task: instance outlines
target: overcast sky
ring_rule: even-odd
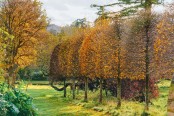
[[[47,14],[47,16],[51,19],[51,23],[61,26],[68,25],[66,24],[70,24],[74,21],[79,18],[87,18],[87,20],[92,22],[93,21],[97,18],[97,14],[96,16],[97,9],[95,8],[91,8],[90,5],[92,4],[96,4],[101,5],[115,2],[117,0],[40,0],[43,4],[43,8],[46,10]],[[115,8],[110,8],[111,10],[115,10],[119,8],[117,7],[113,7]],[[155,9],[157,9],[162,11],[162,7],[159,7]],[[174,1],[174,0],[164,0],[168,2]]]

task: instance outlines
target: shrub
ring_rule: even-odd
[[[145,101],[145,80],[131,80],[127,78],[128,79],[122,79],[122,98],[127,99],[131,99],[142,102]],[[150,93],[150,98],[154,98],[158,96],[158,93],[159,95],[157,84],[156,86],[155,81],[154,79],[150,79],[149,83]],[[112,94],[112,95],[116,96],[117,91],[116,84],[117,86],[116,79],[111,78],[113,79],[109,79],[108,78],[107,83],[106,85],[108,89]]]
[[[33,116],[37,115],[36,110],[36,109],[33,104],[32,99],[30,96],[20,90],[15,88],[10,87],[9,88],[7,84],[3,83],[4,84],[0,84],[0,116],[25,116],[23,115],[28,116]]]

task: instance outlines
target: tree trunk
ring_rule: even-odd
[[[64,97],[66,97],[66,79],[64,79]]]
[[[79,93],[79,84],[77,87],[77,96]]]
[[[88,89],[88,79],[89,78],[85,77],[85,92],[84,101],[87,102],[88,100],[88,95],[87,97]]]
[[[14,72],[13,71],[12,80],[12,87],[16,88],[15,87],[15,86],[17,75],[18,70],[16,68]]]
[[[105,92],[106,96],[108,96],[108,92],[107,88],[105,88]]]
[[[117,78],[117,100],[118,100],[117,104],[117,108],[120,108],[121,106],[121,79],[119,78]]]
[[[102,96],[103,98],[102,94],[103,84],[102,85],[103,80],[104,79],[100,78],[100,94],[99,99],[99,103],[102,103]]]
[[[145,89],[146,96],[145,99],[145,110],[149,110],[149,100],[150,102],[149,97],[149,77],[150,79],[149,72],[150,61],[149,56],[149,42],[150,44],[149,30],[151,22],[151,17],[150,19],[151,15],[152,1],[153,0],[146,0],[145,3],[145,8],[147,15],[148,18],[147,19],[145,29],[146,36],[146,40],[145,55],[145,67],[146,65],[145,78],[146,82]]]
[[[117,97],[118,103],[117,104],[117,108],[120,108],[121,106],[121,48],[120,44],[121,38],[119,34],[119,39],[118,52],[118,70],[117,74],[118,72],[117,83]]]
[[[118,49],[118,53],[117,56],[118,60],[117,71],[117,101],[118,99],[117,104],[117,108],[120,108],[121,106],[121,70],[122,72],[121,67],[121,32],[122,34],[121,30],[120,25],[121,27],[119,20],[120,19],[116,20],[117,25],[116,28],[117,37],[115,38],[118,38],[118,47],[117,45]]]
[[[28,91],[28,87],[31,82],[31,76],[28,76],[27,74],[28,81],[26,85],[26,91]]]
[[[105,95],[108,96],[108,92],[106,79],[104,80],[105,90]]]
[[[146,43],[145,58],[145,63],[146,67],[145,78],[146,82],[145,80],[146,83],[145,88],[146,98],[145,96],[146,100],[145,98],[146,105],[145,106],[145,110],[148,110],[149,108],[149,62],[150,64],[149,59],[149,40],[148,31],[148,27],[146,27]]]
[[[75,99],[75,78],[73,78],[73,82],[72,87],[73,91],[72,95],[73,93],[73,99]]]

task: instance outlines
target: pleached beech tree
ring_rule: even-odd
[[[80,77],[80,73],[79,60],[79,52],[78,52],[81,46],[83,39],[83,35],[84,29],[79,29],[81,28],[77,29],[76,29],[73,34],[74,35],[70,36],[69,40],[67,41],[69,41],[69,45],[70,49],[68,50],[67,57],[68,62],[67,63],[67,77],[68,77],[72,78],[73,82],[73,86],[72,84],[73,90],[73,99],[75,99],[75,80]]]
[[[149,93],[152,91],[149,91],[150,86],[149,82],[154,79],[153,78],[149,78],[154,74],[152,74],[154,69],[153,66],[154,51],[153,47],[156,34],[156,29],[157,19],[158,19],[156,15],[151,14],[150,16],[149,13],[142,11],[138,16],[134,18],[132,23],[133,23],[131,27],[130,34],[127,40],[126,57],[127,71],[127,77],[137,80],[145,79],[145,84],[146,82],[145,89],[145,95],[146,105],[145,109],[148,110],[149,98],[150,98]]]
[[[60,71],[59,67],[60,69],[59,65],[58,60],[59,62],[59,55],[60,45],[57,45],[54,49],[51,55],[50,64],[49,77],[50,75],[49,80],[50,78],[50,82],[52,85],[55,79],[56,81],[56,77],[57,78],[62,75],[60,75]]]
[[[51,55],[50,64],[50,68],[49,75],[50,83],[53,88],[58,91],[60,91],[64,90],[64,97],[66,97],[67,91],[66,93],[66,89],[68,85],[67,83],[66,85],[67,75],[67,64],[68,60],[67,57],[69,45],[68,39],[70,38],[66,36],[66,37],[63,38],[54,49]],[[56,82],[57,81],[63,81],[64,85],[63,88],[59,88],[55,86],[54,87],[54,82]]]
[[[149,101],[150,103],[149,96],[149,82],[151,78],[152,80],[150,73],[154,70],[152,69],[150,68],[154,66],[151,66],[152,58],[153,55],[154,55],[154,51],[155,50],[151,51],[153,47],[152,48],[153,44],[152,46],[154,40],[154,36],[156,31],[156,29],[153,29],[153,25],[154,27],[156,22],[153,18],[154,18],[152,11],[152,5],[155,4],[160,4],[165,1],[155,0],[144,0],[144,4],[143,5],[145,12],[145,20],[144,24],[145,38],[145,51],[144,49],[145,55],[145,76],[146,84],[145,89],[146,93],[145,102],[146,102],[145,106],[145,110],[149,110]],[[152,57],[151,54],[153,54]]]
[[[148,110],[149,96],[148,97],[149,91],[149,87],[148,89],[149,83],[150,74],[149,76],[150,71],[149,67],[150,69],[150,50],[149,52],[150,45],[149,47],[150,38],[149,34],[151,30],[150,29],[151,24],[151,20],[150,18],[152,14],[151,12],[152,8],[152,4],[160,4],[164,2],[163,0],[120,0],[116,2],[111,4],[101,6],[97,5],[92,5],[95,7],[99,7],[101,9],[110,6],[117,5],[124,6],[122,10],[119,11],[120,15],[125,16],[135,15],[133,14],[137,13],[138,9],[139,8],[143,8],[146,13],[147,18],[146,18],[144,29],[145,27],[145,35],[144,35],[146,39],[146,43],[145,47],[146,46],[144,51],[145,53],[145,71],[146,85],[145,89],[146,87],[146,108],[144,109]],[[100,12],[98,13],[102,13],[104,12]],[[129,6],[126,6],[127,5]]]
[[[142,61],[140,60],[137,61],[141,64],[144,63],[144,67],[143,65],[141,69],[140,67],[140,71],[142,71],[142,73],[138,71],[138,73],[144,75],[139,78],[144,77],[145,79],[145,84],[146,82],[145,89],[145,110],[148,110],[149,108],[149,101],[150,103],[149,96],[149,83],[152,76],[151,75],[151,74],[153,70],[152,66],[153,68],[152,62],[153,60],[154,50],[152,46],[153,46],[154,37],[156,30],[157,29],[152,27],[156,27],[155,23],[156,23],[155,17],[152,12],[152,4],[157,4],[162,3],[158,0],[141,0],[141,5],[142,5],[144,9],[144,13],[141,14],[144,14],[143,18],[141,24],[139,24],[139,27],[143,27],[140,30],[142,29],[142,39],[144,40],[140,40],[142,44],[142,49],[138,49],[141,50],[138,52],[144,52],[144,56],[142,55],[139,57],[140,59],[144,57],[144,62],[140,62]],[[140,18],[139,20],[141,20]]]
[[[66,88],[68,85],[66,84],[67,76],[67,55],[66,57],[67,51],[67,41],[66,41],[62,42],[63,43],[57,45],[54,49],[51,56],[50,65],[49,77],[51,86],[56,90],[58,91],[62,91],[63,89],[64,93],[64,97],[66,97],[67,91],[66,93]],[[57,88],[59,87],[54,86],[54,82],[56,82],[57,81],[63,81],[64,85],[63,88]]]
[[[35,47],[37,42],[40,38],[39,37],[39,31],[45,28],[47,24],[45,19],[45,14],[42,10],[40,1],[35,0],[6,0],[1,2],[0,19],[0,24],[3,29],[10,34],[14,36],[14,40],[9,39],[6,44],[10,45],[10,47],[6,48],[6,61],[5,61],[8,66],[7,68],[6,66],[6,70],[9,75],[8,79],[9,85],[10,83],[13,85],[16,79],[16,75],[18,67],[25,66],[26,66],[32,63],[31,62],[35,61],[36,57],[36,51]]]
[[[94,75],[94,62],[92,61],[92,57],[94,53],[91,49],[90,51],[91,47],[91,37],[93,34],[94,33],[93,28],[89,28],[91,29],[86,30],[84,34],[84,39],[81,46],[79,50],[79,60],[80,72],[81,76],[85,78],[85,92],[84,101],[88,101],[87,94],[87,88],[88,82],[88,78],[95,78]]]
[[[110,34],[111,28],[109,24],[110,24],[110,21],[106,20],[102,20],[102,21],[95,25],[95,27],[91,28],[86,34],[81,47],[79,55],[80,55],[80,61],[81,75],[85,76],[83,77],[93,78],[91,79],[98,78],[100,79],[100,92],[99,101],[101,104],[102,100],[102,95],[103,83],[103,79],[107,78],[112,77],[112,75],[111,71],[113,66],[112,64],[114,60],[114,59],[109,58],[113,55],[114,55],[115,50],[114,47],[116,44],[115,45],[115,40],[112,34]]]
[[[63,79],[64,83],[64,89],[66,89],[65,87],[66,83],[66,81],[68,78],[68,59],[67,54],[69,53],[70,45],[69,47],[70,44],[68,40],[69,38],[68,36],[65,40],[60,43],[60,50],[58,54],[58,58],[59,56],[58,60],[58,64],[60,73],[58,74],[60,74],[62,79]],[[66,90],[63,91],[65,92]]]
[[[75,99],[75,84],[76,79],[80,77],[79,64],[79,57],[78,52],[82,43],[83,37],[84,29],[73,28],[75,29],[71,30],[74,32],[63,37],[59,43],[54,49],[52,53],[50,64],[50,78],[52,81],[52,87],[57,90],[60,90],[64,89],[64,97],[66,97],[66,87],[70,84],[66,84],[66,80],[68,79],[72,79],[72,87],[71,85],[73,92],[73,99]],[[60,81],[64,81],[64,88],[60,88],[60,89],[54,86],[53,87],[53,82],[57,80]]]
[[[116,45],[115,54],[115,63],[112,64],[115,65],[116,68],[112,71],[115,71],[116,75],[113,75],[113,77],[117,78],[117,97],[118,101],[117,106],[118,108],[121,107],[121,82],[122,78],[126,78],[125,70],[127,66],[125,66],[125,47],[126,49],[125,42],[124,43],[126,36],[127,35],[125,29],[126,31],[127,25],[123,25],[125,22],[125,24],[127,23],[126,20],[122,19],[121,17],[117,16],[114,20],[112,32],[114,36],[115,42],[116,40],[115,47]]]

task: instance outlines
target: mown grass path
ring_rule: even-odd
[[[103,114],[103,113],[92,110],[87,109],[81,106],[79,106],[71,104],[71,99],[69,95],[67,98],[62,97],[63,95],[63,93],[62,92],[58,92],[54,90],[49,86],[43,85],[30,85],[28,89],[28,93],[34,98],[34,103],[38,109],[38,112],[39,116],[102,116]]]
[[[72,95],[70,94],[70,90],[68,87],[67,92],[67,98],[63,98],[63,92],[58,92],[53,89],[48,85],[30,85],[28,89],[28,93],[34,98],[34,103],[38,109],[38,112],[39,116],[104,116],[108,115],[123,116],[141,116],[144,111],[144,102],[141,103],[139,102],[128,100],[122,100],[122,107],[119,109],[116,108],[116,98],[110,95],[106,97],[103,93],[103,103],[101,104],[98,103],[98,97],[99,91],[94,92],[90,92],[89,90],[88,94],[89,102],[87,103],[83,102],[84,92],[85,91],[80,91],[78,95],[76,96],[76,100],[72,100]],[[158,113],[158,116],[166,116],[167,112],[167,104],[169,91],[170,83],[172,83],[168,80],[162,80],[157,84],[159,88],[159,95],[156,99],[151,99],[151,102],[148,114],[150,114],[150,116],[156,116]]]

